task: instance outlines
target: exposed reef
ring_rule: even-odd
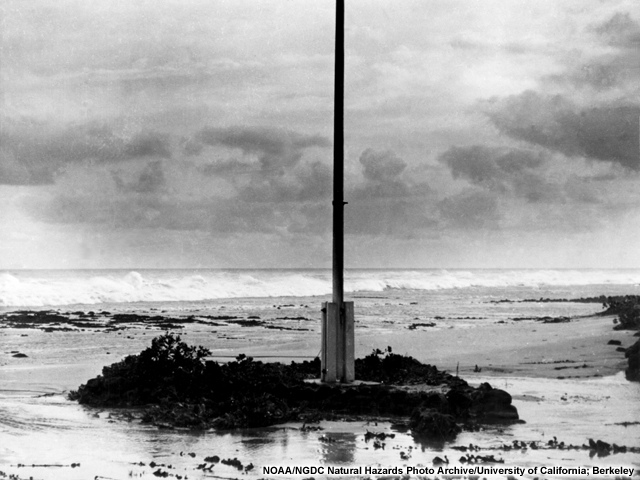
[[[376,350],[364,358],[356,360],[356,384],[346,386],[322,384],[313,380],[320,375],[320,359],[289,364],[260,362],[241,354],[233,361],[223,364],[205,359],[210,353],[206,348],[189,346],[174,334],[166,334],[153,339],[151,346],[137,355],[131,355],[119,362],[103,368],[102,375],[92,379],[70,394],[70,398],[86,405],[97,407],[144,407],[141,417],[143,421],[165,428],[222,429],[265,426],[292,421],[314,422],[323,419],[353,418],[374,416],[410,418],[409,425],[415,435],[444,439],[451,438],[462,429],[475,429],[482,423],[518,421],[518,414],[508,393],[485,384],[475,389],[462,379],[420,362],[411,357],[394,354],[389,346],[385,351]]]
[[[513,300],[509,299],[493,300],[488,303],[503,303],[594,303],[605,304],[608,298],[617,298],[615,297],[608,297],[604,295],[596,297],[583,297],[571,299],[563,298],[548,298],[542,297],[535,299],[531,299]]]
[[[106,311],[96,312],[92,311],[86,312],[81,311],[63,312],[48,310],[35,311],[27,310],[20,310],[0,314],[0,328],[37,329],[48,333],[57,332],[103,331],[108,332],[122,331],[142,326],[146,329],[155,330],[176,330],[184,328],[185,324],[200,324],[212,327],[225,327],[233,325],[244,327],[260,327],[268,329],[299,331],[308,331],[308,328],[276,325],[269,323],[275,321],[293,321],[296,326],[302,321],[310,321],[305,317],[278,317],[274,319],[262,320],[255,316],[243,318],[237,316],[223,315],[214,316],[208,315],[191,315],[184,317],[173,317],[132,313],[113,313]]]

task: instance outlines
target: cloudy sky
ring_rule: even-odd
[[[331,267],[331,241],[334,3],[326,0],[2,0],[0,59],[0,268],[287,267]],[[345,145],[346,267],[640,267],[640,158],[640,16],[636,0],[398,0],[347,0]]]

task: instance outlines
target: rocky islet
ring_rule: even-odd
[[[511,395],[486,383],[475,389],[462,379],[406,356],[394,354],[388,346],[384,351],[376,350],[364,358],[356,360],[356,377],[360,380],[354,385],[329,385],[316,382],[320,369],[319,359],[288,364],[260,362],[241,354],[233,361],[222,364],[205,359],[210,352],[202,347],[189,346],[176,335],[167,334],[154,338],[151,346],[138,355],[130,355],[120,362],[104,367],[102,375],[92,379],[70,394],[70,398],[83,404],[98,407],[144,407],[141,417],[143,421],[166,428],[221,429],[268,426],[289,421],[313,422],[322,419],[328,419],[377,416],[409,418],[409,425],[415,435],[449,439],[462,429],[473,429],[481,422],[511,422],[519,420],[517,410],[511,403]]]

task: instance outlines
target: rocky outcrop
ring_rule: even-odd
[[[452,415],[442,413],[434,409],[426,408],[420,408],[415,410],[411,417],[409,425],[414,436],[441,439],[443,440],[455,438],[457,434],[461,431],[461,427],[456,423],[456,418]]]
[[[469,393],[471,401],[470,413],[475,416],[480,418],[484,421],[497,422],[517,420],[519,419],[518,413],[516,407],[512,405],[512,397],[508,392],[498,389],[494,389],[489,383],[483,383],[476,389]]]
[[[201,347],[187,346],[179,337],[168,334],[154,339],[148,349],[103,369],[103,374],[91,380],[70,394],[70,398],[84,404],[97,407],[144,407],[143,421],[167,428],[220,429],[267,426],[294,420],[309,421],[327,418],[354,418],[361,416],[411,417],[410,426],[416,435],[441,439],[453,438],[462,428],[475,429],[480,423],[518,420],[518,415],[508,393],[485,384],[475,389],[463,380],[407,356],[392,354],[390,347],[384,352],[378,350],[356,362],[356,378],[373,382],[346,386],[322,384],[305,381],[319,377],[320,360],[290,364],[262,363],[240,354],[234,362],[220,364],[204,359],[210,353]]]
[[[410,427],[414,435],[421,437],[437,438],[445,440],[454,437],[460,432],[462,427],[480,423],[508,423],[520,420],[517,410],[512,404],[512,397],[506,391],[492,388],[488,383],[483,383],[477,388],[464,384],[455,385],[446,395],[439,393],[431,393],[425,397],[419,407],[414,410],[410,422]]]
[[[628,366],[626,370],[626,378],[630,381],[640,381],[640,340],[639,340],[625,351],[625,356],[628,360]]]
[[[640,296],[628,295],[629,296],[617,297],[609,297],[605,306],[609,306],[605,313],[618,315],[618,324],[613,328],[616,330],[640,330]]]

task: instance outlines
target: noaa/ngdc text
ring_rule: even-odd
[[[464,467],[454,466],[427,467],[419,466],[386,467],[368,466],[347,467],[321,466],[262,466],[262,474],[267,475],[396,475],[488,475],[493,476],[500,475],[519,476],[539,474],[544,475],[562,475],[582,477],[589,476],[616,476],[620,475],[632,477],[636,470],[631,467],[579,467],[545,466],[528,467],[510,466],[501,467],[481,465]]]

